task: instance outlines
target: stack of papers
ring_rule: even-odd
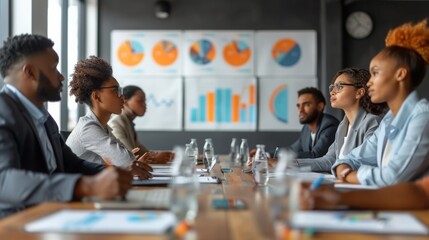
[[[85,233],[138,233],[159,234],[164,233],[175,224],[175,215],[171,212],[137,211],[106,211],[84,210],[63,210],[30,223],[25,226],[25,230],[29,232],[62,232]]]
[[[315,230],[340,232],[347,231],[373,233],[400,234],[428,234],[428,230],[425,225],[420,222],[412,215],[408,213],[382,212],[374,213],[376,212],[339,211],[299,211],[293,214],[291,225],[296,228],[310,228]]]

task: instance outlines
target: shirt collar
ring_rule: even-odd
[[[399,130],[403,128],[406,122],[406,120],[411,114],[416,104],[418,103],[419,99],[418,95],[416,91],[412,91],[407,97],[401,106],[399,112],[398,110],[398,114],[394,117],[391,111],[388,112],[385,117],[383,121],[387,122],[386,123],[386,132],[389,139],[393,139],[397,134]]]
[[[10,89],[12,92],[19,100],[22,103],[33,119],[39,123],[44,124],[48,118],[49,117],[49,113],[47,111],[44,107],[39,108],[35,105],[25,96],[15,87],[9,84],[6,84],[6,87]]]

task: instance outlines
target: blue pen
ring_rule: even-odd
[[[310,189],[313,190],[317,189],[319,187],[323,180],[324,176],[322,173],[311,185]]]

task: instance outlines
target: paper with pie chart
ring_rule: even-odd
[[[204,77],[185,78],[185,129],[191,131],[195,130],[214,131],[218,130],[229,131],[252,131],[256,130],[256,116],[257,112],[256,89],[256,78],[226,78]]]
[[[184,36],[184,76],[211,76],[215,75],[228,76],[252,76],[254,73],[254,35],[253,31],[185,31]]]
[[[165,77],[145,77],[137,78],[133,77],[127,78],[117,78],[121,86],[134,85],[141,87],[144,91],[146,95],[146,101],[147,109],[146,114],[142,117],[137,117],[134,121],[136,130],[155,131],[178,131],[182,130],[182,116],[183,110],[182,97],[183,95],[182,78],[178,77],[174,78],[174,77],[169,78]]]
[[[315,78],[291,77],[284,78],[261,78],[259,82],[264,82],[258,87],[260,88],[259,95],[260,100],[259,105],[259,131],[300,131],[303,126],[299,123],[296,105],[298,97],[297,92],[302,88],[311,86],[316,87],[318,82]]]
[[[317,45],[316,32],[313,30],[292,30],[290,31],[258,31],[256,34],[257,53],[258,57],[256,63],[258,76],[293,76],[298,77],[302,76],[307,77],[312,77],[316,76],[317,62]]]
[[[180,76],[182,73],[181,59],[182,31],[148,31],[114,30],[111,34],[111,62],[115,76]]]

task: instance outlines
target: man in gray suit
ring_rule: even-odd
[[[35,35],[24,34],[7,39],[0,51],[0,70],[6,84],[0,93],[0,218],[28,207],[46,201],[66,201],[77,200],[87,196],[95,196],[104,199],[108,199],[124,195],[131,186],[132,175],[127,171],[112,167],[106,169],[101,165],[92,163],[78,158],[66,145],[60,136],[58,128],[55,122],[44,107],[44,101],[59,101],[64,77],[57,71],[58,55],[52,48],[54,43],[46,37]]]
[[[307,87],[298,91],[298,101],[297,106],[300,123],[304,125],[301,131],[299,139],[298,139],[289,147],[297,153],[297,158],[315,158],[320,157],[326,154],[330,146],[335,139],[335,133],[340,122],[333,116],[329,114],[323,113],[326,102],[324,96],[319,89],[312,87]]]

